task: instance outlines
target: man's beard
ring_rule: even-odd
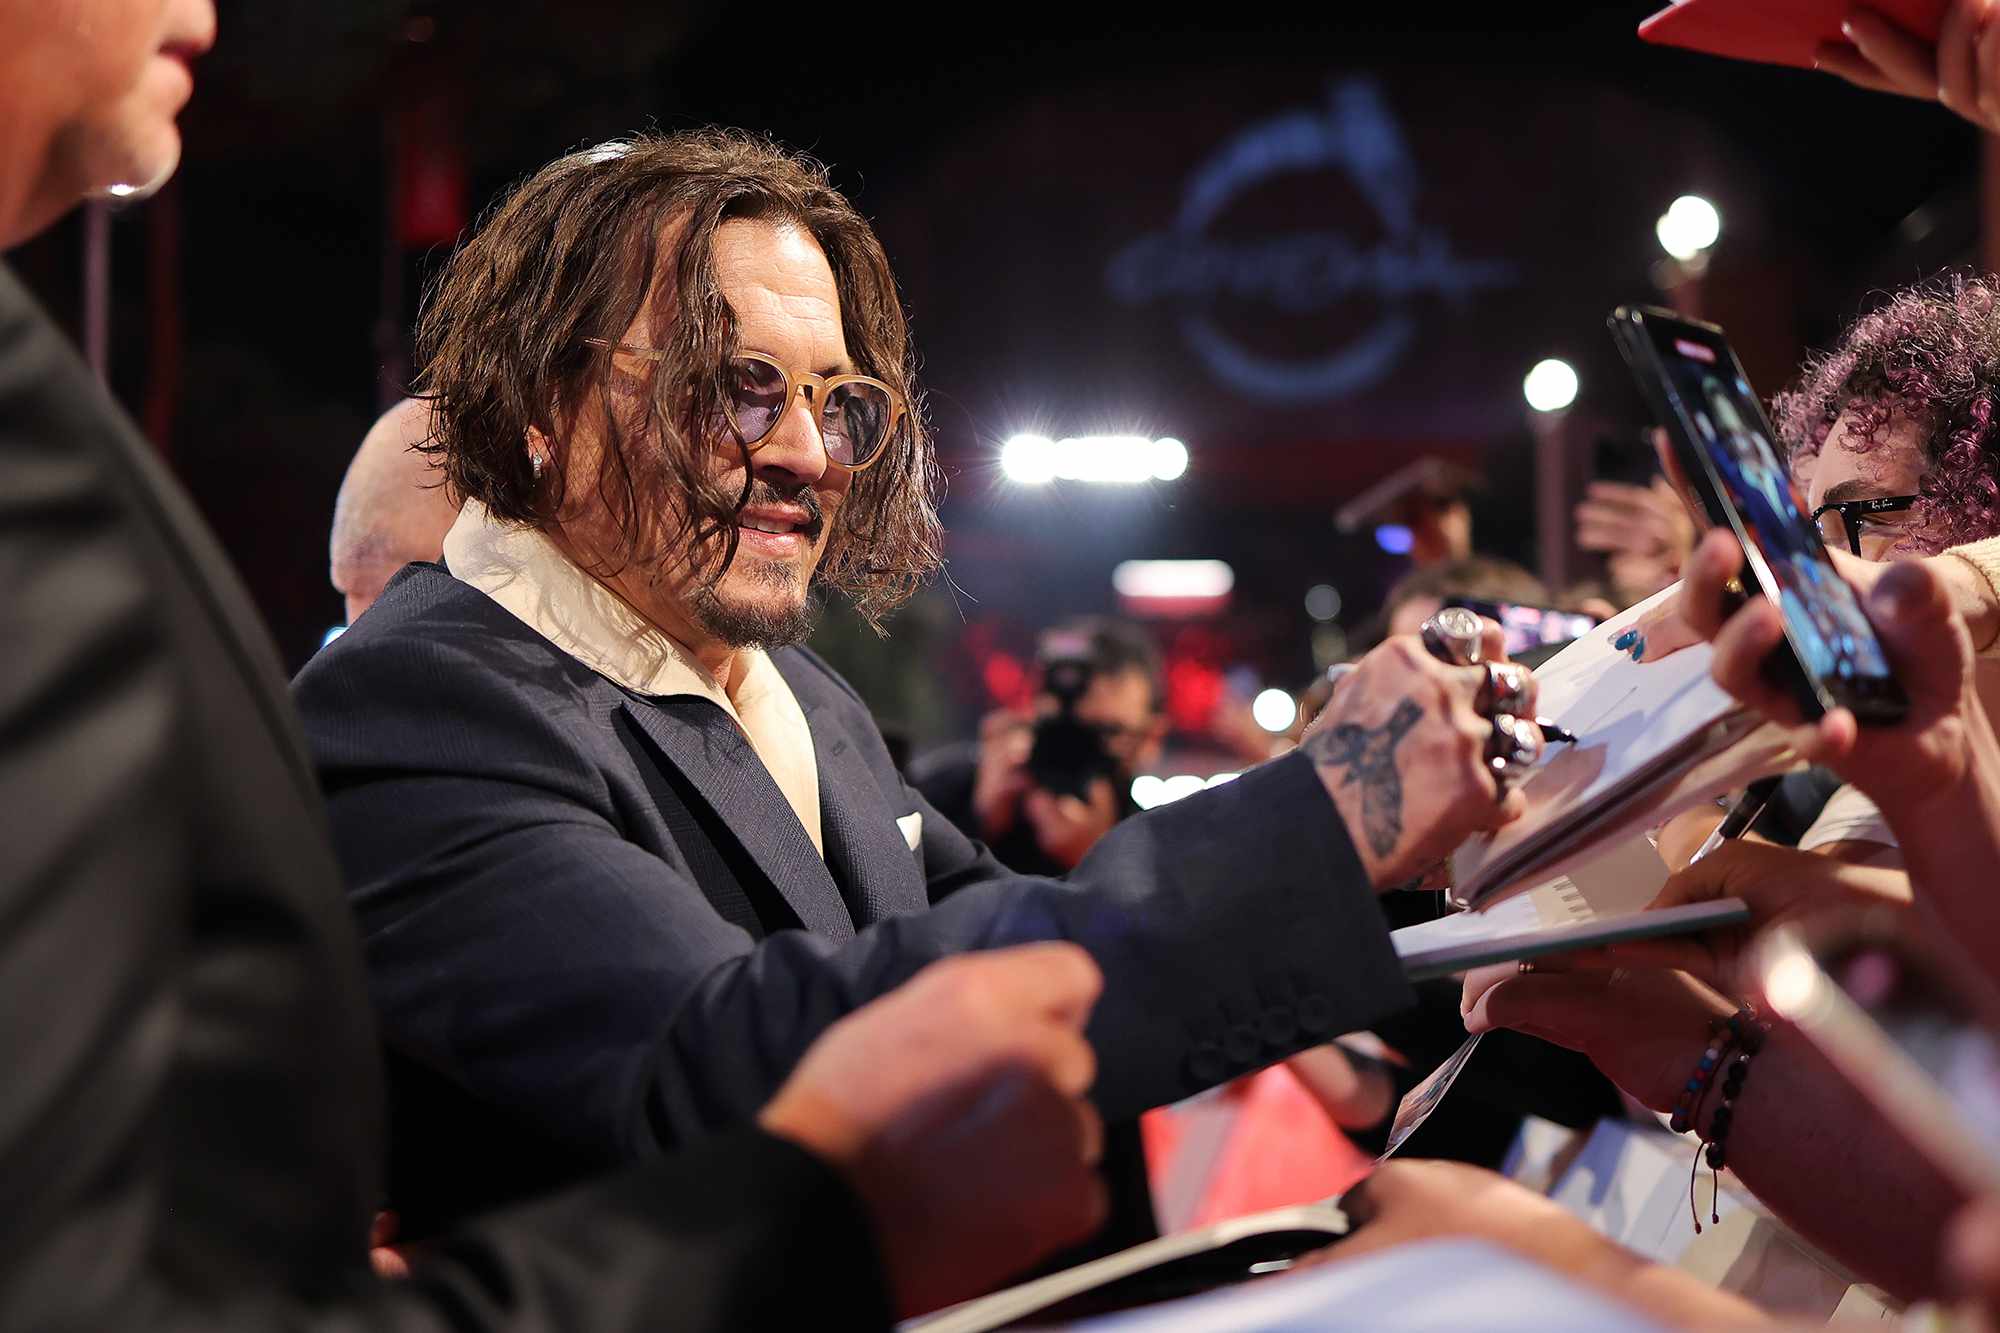
[[[713,579],[695,588],[689,607],[700,627],[717,640],[734,648],[778,649],[803,642],[816,626],[821,604],[809,586],[799,594],[797,601],[775,610],[757,606],[732,605],[724,600],[721,589],[725,576],[737,571],[750,583],[785,594],[795,593],[800,575],[794,566],[781,562],[745,557],[739,547],[730,561]],[[809,486],[782,490],[763,478],[752,478],[744,506],[791,504],[806,510],[807,519],[799,530],[806,542],[817,543],[824,525],[821,503]]]
[[[700,627],[715,639],[733,648],[773,650],[805,642],[816,626],[821,607],[819,598],[809,590],[796,601],[775,609],[759,605],[735,605],[723,599],[719,580],[696,588],[689,608]],[[766,560],[745,561],[740,558],[730,566],[756,584],[790,593],[797,587],[796,573],[790,566]]]

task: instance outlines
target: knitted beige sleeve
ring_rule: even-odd
[[[1996,600],[2000,600],[2000,536],[1952,548],[1944,553],[1956,557],[1972,567],[1981,577]],[[2000,635],[1996,635],[1992,641],[1977,647],[1981,657],[2000,657]]]

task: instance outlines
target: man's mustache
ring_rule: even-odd
[[[764,478],[754,478],[748,495],[741,509],[764,505],[792,505],[804,509],[808,515],[806,521],[798,530],[810,540],[817,540],[823,528],[822,506],[816,492],[809,486],[802,486],[788,494]]]

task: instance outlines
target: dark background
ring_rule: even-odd
[[[1653,221],[1675,195],[1696,191],[1720,205],[1725,229],[1698,292],[1701,313],[1729,325],[1758,384],[1769,391],[1878,289],[1974,261],[1979,249],[1978,138],[1939,108],[1855,91],[1826,77],[1647,47],[1632,32],[1652,4],[1319,7],[1296,18],[1249,5],[1185,12],[932,6],[923,10],[575,0],[559,5],[224,0],[219,49],[199,67],[184,170],[165,195],[115,219],[112,382],[187,482],[241,565],[290,663],[303,662],[340,614],[324,568],[332,497],[354,445],[409,373],[406,331],[441,254],[506,185],[560,152],[635,129],[734,123],[814,152],[879,228],[906,290],[947,471],[950,579],[899,617],[885,647],[834,609],[820,638],[886,716],[933,740],[965,726],[1039,626],[1066,612],[1112,608],[1109,569],[1126,556],[1220,556],[1239,579],[1227,614],[1160,628],[1172,651],[1247,687],[1301,682],[1313,668],[1304,590],[1332,582],[1357,628],[1400,566],[1366,534],[1336,534],[1330,513],[1360,488],[1424,453],[1481,470],[1480,545],[1531,560],[1524,371],[1541,356],[1563,355],[1581,370],[1583,438],[1631,439],[1642,416],[1601,324],[1616,302],[1662,299]],[[1398,226],[1369,188],[1389,182],[1406,231],[1501,276],[1464,292],[1363,281],[1309,302],[1250,277],[1134,304],[1111,289],[1119,255],[1173,228],[1194,174],[1281,122],[1337,135],[1353,98],[1372,99],[1391,129],[1354,142],[1375,164],[1274,168],[1232,191],[1201,237],[1239,259],[1300,241],[1375,255]],[[1114,428],[1180,437],[1193,457],[1184,479],[1133,490],[1010,487],[994,462],[1002,439],[1028,427],[1061,436]],[[1404,339],[1380,376],[1339,393],[1279,402],[1228,383],[1189,341],[1194,318],[1262,365],[1297,366],[1350,351],[1394,322]],[[83,224],[73,220],[15,257],[60,317],[78,321]]]

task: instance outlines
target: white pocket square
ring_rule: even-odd
[[[922,833],[922,816],[920,811],[896,818],[896,823],[908,848],[914,852],[920,847]]]

